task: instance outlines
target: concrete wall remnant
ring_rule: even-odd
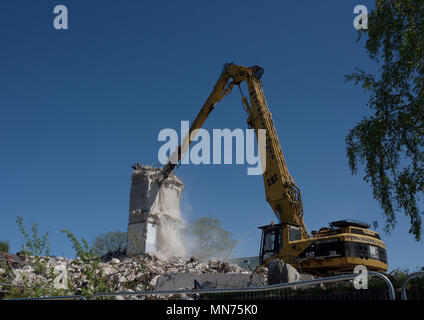
[[[183,245],[180,234],[183,223],[181,216],[180,207],[181,196],[183,189],[183,184],[173,172],[164,180],[161,174],[162,168],[157,168],[150,166],[146,166],[136,163],[133,167],[130,195],[129,217],[127,245],[127,255],[136,255],[148,252],[154,252],[164,257],[171,256],[181,256],[185,254]]]

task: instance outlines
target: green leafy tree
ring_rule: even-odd
[[[101,234],[96,237],[93,243],[94,251],[100,256],[101,256],[109,252],[113,252],[118,251],[124,252],[126,250],[127,240],[127,236],[126,232],[116,231],[111,231],[104,234]]]
[[[198,258],[203,259],[214,257],[224,257],[230,253],[236,244],[236,241],[231,239],[231,233],[223,228],[220,221],[211,217],[201,217],[188,224],[187,231],[190,238],[191,236],[192,250],[192,255]]]
[[[347,153],[352,174],[356,174],[359,164],[364,166],[364,180],[371,184],[374,198],[378,200],[386,218],[385,231],[390,232],[395,227],[397,214],[402,211],[410,218],[410,232],[418,242],[421,238],[422,211],[421,205],[424,188],[424,0],[376,0],[376,8],[369,13],[368,30],[360,30],[358,41],[364,33],[367,37],[365,48],[370,58],[378,64],[378,72],[372,74],[357,68],[355,72],[346,76],[346,80],[360,85],[369,95],[368,107],[371,113],[350,130],[346,138]]]
[[[9,251],[9,242],[7,241],[0,241],[0,252],[3,252],[8,253]]]

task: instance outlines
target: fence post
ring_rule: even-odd
[[[424,277],[424,272],[416,272],[407,276],[402,283],[401,288],[401,299],[403,300],[407,300],[406,290],[406,286],[410,279],[417,277]]]
[[[395,300],[396,298],[395,291],[393,285],[389,279],[385,275],[378,272],[370,271],[368,271],[368,274],[370,274],[380,278],[384,280],[386,283],[389,289],[389,292],[390,300]]]

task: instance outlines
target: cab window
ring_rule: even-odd
[[[264,261],[269,258],[277,254],[278,254],[281,249],[281,231],[279,230],[272,230],[268,231],[264,231],[263,237],[262,250],[261,260]]]
[[[291,226],[290,227],[290,241],[296,241],[301,240],[301,232],[299,227]]]

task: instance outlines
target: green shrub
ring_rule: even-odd
[[[99,292],[104,292],[111,291],[107,284],[107,278],[99,267],[100,261],[100,257],[96,253],[95,249],[89,245],[87,241],[83,237],[80,242],[71,231],[64,229],[61,232],[65,233],[72,244],[73,248],[76,252],[76,256],[81,260],[74,263],[79,263],[82,268],[82,274],[86,276],[86,283],[79,291],[75,293],[87,297]]]
[[[16,221],[18,225],[19,229],[25,240],[25,244],[23,247],[24,254],[33,256],[38,257],[45,255],[45,256],[49,256],[50,249],[50,245],[48,241],[49,230],[44,235],[40,236],[38,232],[38,224],[31,222],[31,235],[27,232],[23,224],[23,218],[18,216]]]
[[[9,251],[9,242],[7,241],[0,241],[0,252],[3,252],[8,253]]]

